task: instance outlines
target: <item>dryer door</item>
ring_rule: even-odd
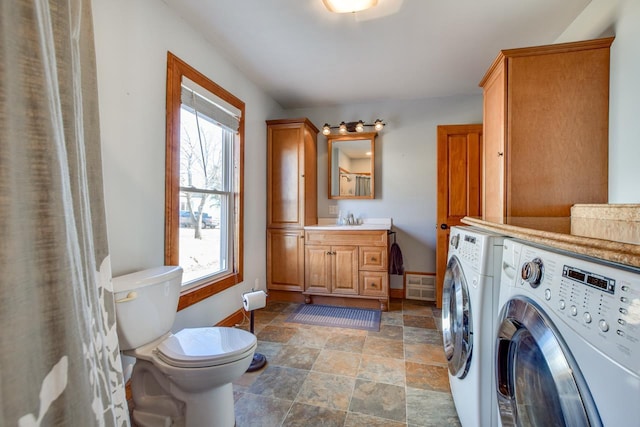
[[[461,379],[467,375],[471,361],[473,342],[472,344],[473,333],[472,316],[469,295],[469,291],[461,264],[457,257],[453,254],[448,263],[444,279],[443,290],[442,323],[444,349],[450,374]]]
[[[601,421],[591,395],[575,361],[551,320],[536,303],[525,297],[515,297],[506,303],[500,313],[496,347],[496,380],[498,404],[502,426],[602,426]]]

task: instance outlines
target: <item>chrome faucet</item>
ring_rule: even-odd
[[[354,217],[352,213],[351,213],[348,215],[347,222],[349,225],[354,225],[355,223]]]

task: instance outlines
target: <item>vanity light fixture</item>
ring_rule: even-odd
[[[322,133],[325,135],[330,135],[333,129],[338,129],[338,132],[342,134],[353,133],[353,132],[360,133],[365,131],[365,127],[373,127],[377,131],[381,131],[386,124],[382,120],[378,119],[372,123],[368,124],[361,120],[354,122],[342,122],[337,126],[332,126],[327,123],[325,123],[322,129]]]
[[[379,0],[322,0],[323,4],[330,12],[339,13],[353,13],[365,10],[376,6]]]

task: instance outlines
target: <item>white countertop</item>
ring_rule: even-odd
[[[391,230],[392,224],[392,218],[366,218],[362,219],[362,224],[352,225],[336,225],[337,218],[318,218],[318,224],[304,227],[305,230],[329,230],[333,231],[348,230]]]

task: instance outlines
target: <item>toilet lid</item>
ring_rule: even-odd
[[[220,365],[238,360],[245,353],[253,349],[257,342],[256,338],[253,334],[240,329],[224,327],[206,327],[204,328],[187,328],[169,336],[157,348],[159,358],[167,364],[178,367],[203,367]]]

